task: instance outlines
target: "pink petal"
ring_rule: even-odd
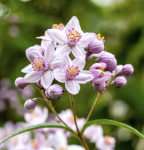
[[[65,45],[58,45],[56,51],[56,55],[64,55],[65,53],[68,54],[70,53],[71,49],[69,45],[67,44],[63,44]]]
[[[68,150],[84,150],[86,149],[81,146],[77,145],[70,145],[69,147],[68,145]]]
[[[93,74],[94,78],[98,78],[102,72],[101,70],[96,69],[92,69],[89,71]]]
[[[85,33],[81,36],[83,37],[79,40],[81,41],[78,41],[77,45],[81,47],[85,47],[88,46],[89,43],[95,39],[96,35],[95,33]]]
[[[84,32],[82,31],[80,26],[79,21],[76,16],[73,16],[69,21],[65,27],[63,31],[67,34],[69,29],[72,29],[73,28],[79,32],[82,33]]]
[[[83,70],[84,67],[86,62],[85,59],[86,58],[82,56],[78,56],[80,57],[75,58],[72,63],[74,67],[75,66],[78,66],[80,70]]]
[[[37,51],[28,49],[26,51],[26,56],[30,62],[33,62],[35,58],[42,57],[43,57],[41,53]],[[36,48],[37,50],[37,47],[33,47]]]
[[[77,75],[74,79],[75,81],[81,84],[85,84],[93,80],[94,78],[90,71],[84,70],[82,71],[81,71],[79,75]]]
[[[69,67],[67,66],[72,66],[72,62],[69,56],[66,54],[63,58],[65,64],[64,69],[65,70]]]
[[[25,82],[30,83],[34,83],[39,81],[40,80],[43,73],[43,71],[30,71],[32,72],[28,72],[24,77]]]
[[[46,71],[44,71],[44,73],[41,79],[41,84],[45,89],[49,87],[52,83],[54,79],[54,77],[53,72],[50,70]]]
[[[78,94],[80,89],[80,85],[75,81],[73,80],[68,80],[65,82],[65,86],[68,91],[69,92],[74,95]]]
[[[97,84],[101,84],[105,82],[110,79],[111,75],[111,72],[107,71],[103,73],[105,74],[105,76],[96,78],[92,81]]]
[[[66,72],[65,74],[64,70],[60,69],[56,69],[53,71],[55,79],[60,82],[65,83],[67,79],[66,76]]]
[[[21,70],[21,72],[26,73],[31,72],[29,71],[33,71],[32,65],[30,64],[28,65],[24,68]]]
[[[50,69],[53,70],[57,68],[62,68],[60,67],[64,66],[65,63],[64,62],[60,57],[55,57],[50,63]]]
[[[54,44],[52,42],[48,42],[44,55],[44,58],[47,63],[48,63],[52,60],[54,53],[55,49],[54,51]]]
[[[92,69],[99,69],[97,68],[102,67],[102,64],[100,63],[96,63],[94,64],[90,67],[90,71]]]
[[[62,31],[55,29],[49,29],[48,32],[50,36],[53,40],[54,41],[57,43],[62,44],[68,43],[68,40],[65,33]]]
[[[84,49],[82,49],[76,45],[77,46],[72,47],[72,52],[75,57],[81,56],[81,55],[85,57],[85,53]]]

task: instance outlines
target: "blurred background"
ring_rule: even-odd
[[[40,97],[39,93],[36,90],[29,86],[26,90],[21,91],[15,88],[14,83],[15,79],[20,76],[25,76],[20,70],[30,63],[25,56],[25,51],[27,48],[36,44],[40,44],[40,40],[35,38],[44,34],[45,30],[52,27],[52,25],[61,23],[66,24],[72,16],[77,16],[80,22],[81,27],[84,32],[90,32],[101,33],[105,38],[105,50],[114,54],[119,64],[131,63],[134,67],[135,71],[131,77],[127,78],[128,82],[126,86],[120,89],[111,86],[98,103],[92,115],[91,120],[96,119],[113,119],[119,121],[121,121],[134,127],[138,130],[142,132],[144,124],[144,18],[144,0],[0,0],[0,125],[1,127],[8,121],[16,122],[20,121],[24,121],[23,114],[25,111],[22,104],[29,98]],[[138,137],[123,129],[112,126],[104,125],[103,124],[104,134],[112,136],[116,138],[116,146],[115,150],[144,150],[144,142],[139,139]],[[79,118],[86,117],[91,107],[96,96],[96,92],[91,89],[91,82],[87,86],[82,84],[80,93],[74,97],[77,115]],[[59,100],[54,100],[53,103],[58,113],[70,107],[69,98],[65,93]],[[71,143],[77,143],[75,138],[69,141]],[[38,101],[38,105],[44,106],[46,105]],[[89,142],[90,147],[94,147],[90,144]]]

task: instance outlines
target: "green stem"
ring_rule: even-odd
[[[102,93],[98,92],[96,98],[90,111],[87,117],[86,122],[88,122],[88,120],[89,120],[96,105],[98,101],[102,95],[108,88],[111,84],[111,83],[115,78],[117,76],[112,77],[110,80],[109,80],[105,89]]]
[[[48,97],[46,97],[43,89],[41,90],[37,85],[33,83],[32,85],[37,88],[38,91],[40,92],[44,99],[40,99],[43,101],[48,105],[51,110],[59,119],[64,125],[68,127],[68,126],[59,116],[52,105],[51,101],[46,98]]]
[[[71,103],[72,111],[73,111],[74,121],[76,126],[77,132],[77,136],[78,134],[79,139],[84,147],[85,147],[86,150],[90,150],[89,149],[86,143],[79,130],[76,119],[76,114],[74,105],[73,96],[70,94],[69,93]]]

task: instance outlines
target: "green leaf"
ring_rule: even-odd
[[[70,132],[75,136],[77,136],[75,132],[70,128],[65,126],[65,125],[58,123],[54,123],[50,122],[52,123],[45,123],[31,126],[22,128],[22,129],[16,131],[11,134],[4,139],[0,142],[0,145],[4,142],[10,138],[19,134],[25,132],[37,129],[44,128],[61,128],[66,130]]]
[[[139,132],[139,131],[132,127],[123,123],[118,122],[113,120],[103,119],[99,119],[101,120],[96,120],[88,122],[84,125],[84,127],[82,131],[82,135],[83,134],[86,128],[92,125],[98,124],[101,125],[101,124],[114,125],[120,127],[122,127],[130,131],[143,139],[144,139],[144,135]]]

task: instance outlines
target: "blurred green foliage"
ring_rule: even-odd
[[[128,78],[128,82],[126,86],[120,89],[114,87],[110,87],[108,92],[101,98],[92,115],[91,119],[104,118],[108,118],[122,121],[132,126],[141,131],[144,123],[144,71],[144,0],[131,0],[115,1],[110,5],[103,7],[89,0],[32,0],[27,2],[23,2],[19,0],[0,0],[0,79],[5,78],[9,78],[13,82],[18,76],[25,76],[19,71],[29,63],[25,55],[25,51],[27,48],[36,44],[40,44],[40,40],[36,39],[36,37],[43,35],[46,30],[52,27],[52,24],[59,23],[66,24],[73,15],[77,16],[80,22],[82,30],[85,32],[91,32],[100,33],[106,38],[105,47],[105,51],[113,53],[116,57],[119,64],[131,63],[134,67],[135,71],[133,75]],[[91,89],[91,83],[81,86],[81,90],[78,95],[74,96],[77,115],[79,117],[86,117],[96,96],[96,92]],[[132,150],[136,149],[139,138],[133,135],[129,140],[123,141],[118,138],[117,133],[118,127],[103,126],[105,134],[113,135],[117,140],[116,150],[126,149]],[[119,100],[126,103],[129,109],[127,114],[123,117],[115,117],[110,113],[112,104],[117,100]],[[54,100],[55,109],[59,112],[65,109],[70,108],[69,97],[64,94],[59,100]],[[103,0],[104,2],[109,0]],[[118,108],[117,111],[121,111]],[[143,150],[144,148],[138,150]]]

